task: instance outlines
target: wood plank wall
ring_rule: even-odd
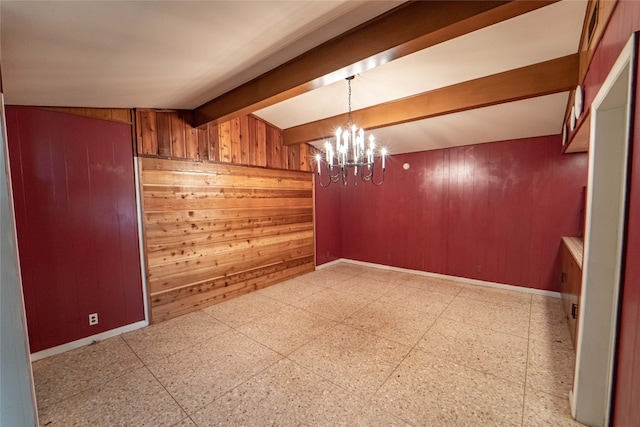
[[[284,147],[280,130],[252,116],[246,116],[221,124],[195,129],[190,126],[191,112],[158,110],[135,110],[137,149],[140,158],[144,234],[151,321],[155,323],[265,287],[314,270],[313,176],[310,172],[312,149],[306,144],[295,147]]]
[[[44,109],[68,114],[76,115],[121,123],[132,124],[132,115],[133,111],[131,109],[121,108],[94,108],[72,107],[43,107]]]
[[[143,157],[141,163],[148,282],[153,322],[168,319],[314,270],[314,260],[312,174],[303,172]]]
[[[137,153],[143,155],[179,159],[265,167],[279,169],[311,171],[313,150],[308,144],[286,146],[282,145],[282,131],[251,115],[240,117],[219,125],[209,124],[200,128],[191,127],[192,111],[180,111],[136,109],[136,121]]]

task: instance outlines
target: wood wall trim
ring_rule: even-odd
[[[132,118],[133,117],[131,109],[119,108],[95,108],[73,107],[40,107],[46,110],[75,115],[122,123],[131,124],[133,123]]]
[[[574,54],[563,57],[438,89],[398,100],[358,110],[352,112],[353,121],[365,129],[373,129],[482,107],[570,90],[578,84],[579,54]],[[333,130],[347,123],[347,113],[283,130],[284,144],[289,145],[312,141],[331,136]]]
[[[485,27],[543,7],[556,1],[425,1],[408,2],[305,53],[282,65],[194,109],[194,126],[198,127],[210,123],[219,124],[342,79],[374,63],[387,62]]]

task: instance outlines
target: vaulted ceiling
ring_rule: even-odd
[[[587,2],[574,0],[515,2],[496,1],[444,2],[356,1],[65,1],[32,2],[3,0],[0,6],[2,73],[5,103],[16,105],[194,109],[197,124],[224,120],[237,114],[251,113],[284,130],[285,143],[318,142],[347,120],[347,75],[357,75],[352,82],[354,121],[371,130],[392,154],[502,140],[556,134],[561,130],[570,89],[578,83],[578,49]]]

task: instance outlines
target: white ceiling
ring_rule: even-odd
[[[59,106],[177,108],[192,109],[333,37],[398,5],[400,1],[176,1],[51,1],[37,2],[4,0],[0,3],[2,72],[6,104]],[[565,0],[518,17],[474,32],[360,73],[352,83],[354,110],[422,92],[577,52],[587,0]],[[494,141],[560,133],[568,93],[561,93],[403,124],[373,131],[392,154]],[[339,81],[253,113],[281,129],[343,113],[347,111],[346,82]]]

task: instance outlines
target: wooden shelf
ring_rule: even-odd
[[[590,111],[587,111],[582,117],[575,130],[571,133],[565,146],[564,153],[588,152],[590,135]]]
[[[583,250],[584,246],[583,239],[579,237],[562,237],[562,241],[569,250],[570,253],[573,257],[578,265],[579,268],[582,269],[583,255]]]

